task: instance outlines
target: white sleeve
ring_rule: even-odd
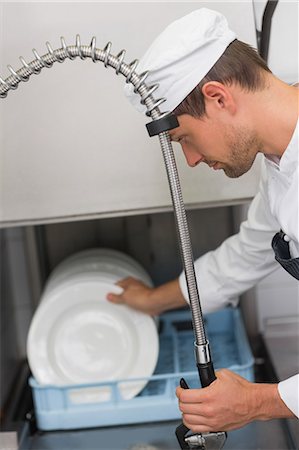
[[[278,386],[279,395],[288,408],[299,418],[299,374],[298,374],[279,383]]]
[[[236,304],[236,297],[253,286],[277,267],[271,244],[274,234],[279,231],[280,227],[278,223],[271,214],[266,195],[267,184],[266,180],[267,174],[263,166],[259,192],[253,200],[249,208],[247,220],[241,224],[239,233],[225,240],[222,245],[215,250],[207,253],[195,261],[195,270],[203,313],[211,312],[230,304]],[[183,272],[179,277],[180,289],[188,302],[188,296],[185,275]]]

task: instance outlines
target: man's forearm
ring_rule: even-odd
[[[187,305],[186,301],[180,289],[178,278],[174,280],[169,282],[158,287],[153,289],[150,294],[150,299],[154,314],[158,315],[168,310],[182,307]]]
[[[119,295],[111,292],[107,294],[107,300],[108,300],[116,304],[124,304],[141,311],[154,316],[158,315],[168,310],[183,307],[187,304],[181,292],[178,279],[171,281],[156,288],[151,288],[149,287],[139,280],[129,277],[128,278],[121,280],[116,284],[124,290]]]
[[[252,387],[253,394],[251,398],[252,404],[253,420],[257,419],[261,420],[265,420],[279,418],[290,418],[295,417],[293,413],[285,404],[281,398],[278,391],[278,384],[263,384],[255,383],[251,385]]]

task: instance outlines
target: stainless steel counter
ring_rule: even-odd
[[[164,423],[140,425],[136,426],[113,427],[104,429],[100,429],[66,432],[50,432],[42,434],[36,434],[30,439],[30,443],[28,449],[33,450],[103,450],[176,450],[179,449],[174,432],[178,422],[166,422]],[[226,450],[284,450],[292,448],[288,441],[284,426],[284,421],[259,422],[253,423],[239,430],[228,433],[228,438],[224,448]]]

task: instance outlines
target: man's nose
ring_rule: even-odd
[[[183,151],[188,165],[191,167],[194,167],[198,165],[204,158],[204,157],[195,151],[193,151],[189,149],[184,148],[184,146],[182,146]]]

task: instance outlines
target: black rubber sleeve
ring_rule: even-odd
[[[168,115],[163,117],[163,118],[155,120],[147,124],[146,125],[147,130],[150,137],[155,136],[162,132],[171,130],[172,129],[179,127],[179,123],[177,118],[176,116],[172,114],[168,114]]]
[[[198,371],[202,386],[202,387],[206,387],[210,385],[212,382],[216,380],[216,376],[214,370],[213,364],[211,361],[205,364],[197,364]]]

